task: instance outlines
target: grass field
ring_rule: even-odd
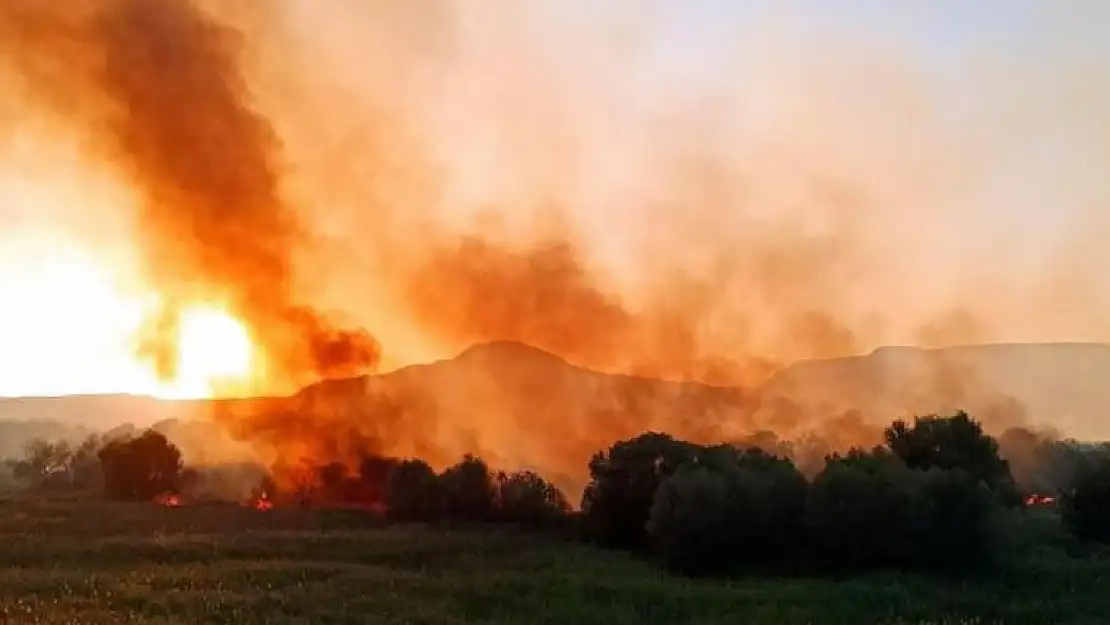
[[[232,506],[168,508],[90,501],[0,501],[0,623],[213,623],[242,624],[330,623],[651,624],[787,624],[970,623],[1090,624],[1110,622],[1110,557],[1068,558],[1054,542],[1055,530],[1046,517],[1039,540],[1026,546],[1001,577],[991,582],[942,583],[910,576],[884,575],[847,581],[752,579],[733,581],[696,581],[668,578],[641,561],[556,539],[493,529],[474,531],[404,527],[383,528],[350,512],[286,510],[263,512]]]

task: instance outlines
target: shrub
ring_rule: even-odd
[[[112,440],[97,453],[103,473],[103,481],[106,495],[115,499],[149,501],[160,495],[178,491],[182,469],[181,454],[177,447],[168,441],[165,436],[151,429],[137,438]]]
[[[50,442],[44,439],[33,439],[24,444],[22,459],[12,462],[10,466],[14,478],[30,489],[50,489],[68,485],[69,480],[68,476],[72,451],[67,441]]]
[[[442,491],[438,476],[427,462],[417,459],[408,459],[400,462],[391,472],[387,481],[386,495],[387,515],[391,520],[403,522],[429,522],[441,517],[443,509]]]
[[[806,526],[816,555],[823,566],[837,568],[855,568],[901,566],[910,564],[912,554],[907,533],[915,498],[914,477],[907,468],[883,450],[867,453],[856,450],[845,457],[833,456],[824,469],[813,481],[806,504]]]
[[[1061,497],[1061,510],[1065,527],[1078,538],[1097,542],[1110,543],[1110,457],[1102,456],[1095,456],[1080,464],[1075,472],[1071,485]]]
[[[75,489],[90,490],[103,488],[103,473],[98,456],[99,451],[103,445],[103,440],[95,434],[89,436],[78,446],[74,449],[69,462],[69,470],[71,483]]]
[[[446,469],[439,478],[443,491],[444,510],[450,519],[462,521],[483,521],[492,519],[496,509],[497,494],[495,481],[486,463],[479,458],[468,454],[458,463]]]
[[[503,519],[512,522],[535,526],[542,526],[562,518],[571,510],[565,496],[557,487],[532,471],[519,471],[507,475],[502,473],[498,475],[498,505],[500,514]]]
[[[741,452],[723,446],[708,450],[703,457],[682,466],[660,485],[652,505],[647,529],[656,553],[669,570],[690,575],[721,573],[746,566],[784,562],[794,554],[799,543],[807,486],[805,479],[790,461],[774,457],[757,450]]]
[[[661,482],[683,464],[694,458],[702,450],[699,446],[659,433],[646,433],[633,439],[616,443],[606,451],[595,454],[589,464],[590,479],[584,492],[582,503],[582,528],[587,538],[608,546],[635,549],[646,548],[648,541],[647,526],[654,498]]]

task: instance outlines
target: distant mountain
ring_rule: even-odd
[[[853,408],[871,416],[947,412],[960,407],[1000,428],[1012,424],[1049,426],[1068,436],[1090,440],[1110,438],[1110,421],[1105,418],[1110,409],[1110,345],[1077,343],[1042,343],[1038,344],[996,344],[927,349],[911,347],[883,347],[865,356],[807,361],[794,364],[774,375],[759,391],[764,398],[785,397],[809,409],[822,409],[832,412]]]
[[[357,446],[381,446],[391,454],[421,456],[440,464],[458,459],[464,452],[478,453],[496,465],[538,468],[563,483],[577,483],[591,454],[622,438],[630,437],[651,428],[707,439],[720,439],[732,421],[739,422],[752,395],[740,389],[600,373],[573,365],[552,354],[519,343],[497,342],[472,347],[451,359],[364,378],[335,380],[308,387],[291,399],[290,409],[318,416],[311,431],[302,431],[303,424],[288,420],[251,420],[254,406],[241,405],[228,410],[242,416],[232,421],[253,427],[249,437],[281,446],[283,441],[312,439],[317,448],[341,455]]]
[[[555,355],[518,343],[498,342],[474,346],[454,358],[369,377],[327,381],[306,388],[291,398],[224,402],[177,402],[125,396],[83,396],[0,400],[0,420],[38,419],[102,429],[124,421],[143,426],[159,421],[192,457],[217,458],[237,448],[212,428],[180,423],[192,417],[218,413],[234,434],[293,455],[348,456],[368,447],[403,455],[418,455],[443,464],[466,452],[478,452],[497,465],[537,467],[569,487],[579,486],[590,453],[650,428],[702,440],[735,440],[766,429],[788,439],[817,435],[833,447],[876,440],[881,427],[896,417],[966,408],[996,432],[1011,425],[1050,425],[1070,436],[1086,439],[1110,439],[1110,423],[1100,418],[1110,398],[1110,346],[1089,344],[1006,344],[937,349],[883,348],[865,356],[800,362],[786,368],[755,390],[600,373],[570,364]]]

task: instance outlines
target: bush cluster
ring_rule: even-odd
[[[14,485],[22,486],[30,490],[96,490],[102,486],[102,471],[97,454],[103,444],[102,438],[93,434],[76,446],[65,440],[51,441],[40,439],[31,440],[24,446],[22,458],[9,460],[4,463],[3,471]]]
[[[807,490],[806,480],[790,461],[770,456],[759,450],[742,451],[719,447],[706,450],[679,468],[656,490],[646,528],[653,547],[664,564],[672,570],[688,574],[722,573],[740,565],[764,565],[797,548]]]
[[[998,521],[1005,508],[1021,501],[1020,491],[997,442],[962,411],[950,417],[926,416],[909,423],[897,420],[885,431],[885,445],[826,456],[824,464],[803,475],[791,460],[759,448],[728,445],[704,446],[652,431],[618,443],[592,456],[579,519],[583,537],[598,544],[651,555],[670,571],[690,575],[725,574],[779,567],[833,571],[892,568],[948,572],[984,570],[997,563],[1002,547]],[[424,460],[367,456],[352,473],[346,464],[332,463],[309,470],[296,499],[317,504],[357,504],[381,508],[392,522],[505,522],[534,527],[550,526],[571,518],[568,500],[556,486],[533,471],[495,472],[480,458],[469,455],[438,473]],[[148,500],[189,489],[197,473],[183,468],[180,450],[160,433],[150,432],[107,440],[91,438],[79,447],[38,441],[28,446],[25,458],[5,465],[12,477],[33,488],[96,486],[115,499]],[[1036,458],[1023,458],[1021,483],[1039,481],[1059,485],[1055,491],[1064,525],[1080,540],[1110,542],[1110,450],[1029,439],[1023,448],[1039,450]],[[272,483],[263,490],[270,496],[277,496]]]
[[[556,486],[533,471],[520,471],[512,473],[492,472],[484,460],[467,454],[461,461],[438,474],[424,460],[412,459],[399,462],[389,475],[385,492],[385,507],[390,518],[396,521],[442,521],[476,522],[497,521],[539,527],[557,522],[569,513],[570,507],[565,496]]]
[[[1110,454],[1098,454],[1079,464],[1069,489],[1061,496],[1061,507],[1064,523],[1073,534],[1081,539],[1110,544]]]
[[[897,421],[886,430],[886,446],[826,457],[825,466],[810,483],[789,460],[756,449],[744,450],[728,446],[704,447],[653,432],[617,444],[591,461],[591,479],[583,501],[583,527],[589,537],[601,543],[651,554],[672,571],[695,575],[743,571],[772,566],[834,570],[889,567],[964,573],[993,566],[1001,554],[997,521],[1004,508],[1019,499],[1006,461],[1000,456],[997,443],[982,431],[981,425],[962,412],[950,417],[925,416],[912,423]]]
[[[137,437],[112,440],[102,447],[97,454],[101,465],[105,494],[111,498],[124,500],[149,501],[159,496],[179,492],[184,475],[180,450],[162,434],[149,430]]]

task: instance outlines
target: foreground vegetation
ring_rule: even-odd
[[[0,581],[0,622],[448,622],[504,622],[989,623],[1105,623],[1110,566],[1110,454],[1107,447],[1025,446],[1037,453],[1009,453],[968,414],[892,422],[882,446],[829,455],[816,473],[804,474],[790,456],[741,444],[702,445],[651,431],[594,454],[580,512],[574,512],[562,492],[535,472],[497,472],[472,455],[438,472],[423,460],[364,455],[353,466],[331,461],[254,475],[251,495],[228,500],[218,494],[227,481],[207,469],[186,469],[178,449],[159,432],[87,441],[78,447],[42,441],[7,466],[25,490],[0,508],[0,560],[12,566]],[[1017,472],[1009,458],[1025,459]]]
[[[207,505],[166,508],[157,505],[38,499],[0,502],[0,622],[13,625],[36,623],[353,623],[626,624],[739,623],[759,625],[940,623],[1089,624],[1106,622],[1105,588],[1110,587],[1110,559],[1095,552],[1068,556],[1069,541],[1052,512],[1015,513],[1013,529],[1026,537],[997,577],[951,582],[907,574],[860,576],[849,579],[750,577],[727,580],[694,580],[664,575],[648,563],[616,551],[599,550],[549,534],[486,526],[478,530],[412,525],[381,526],[372,516],[350,510],[281,508],[265,512],[234,505]]]

